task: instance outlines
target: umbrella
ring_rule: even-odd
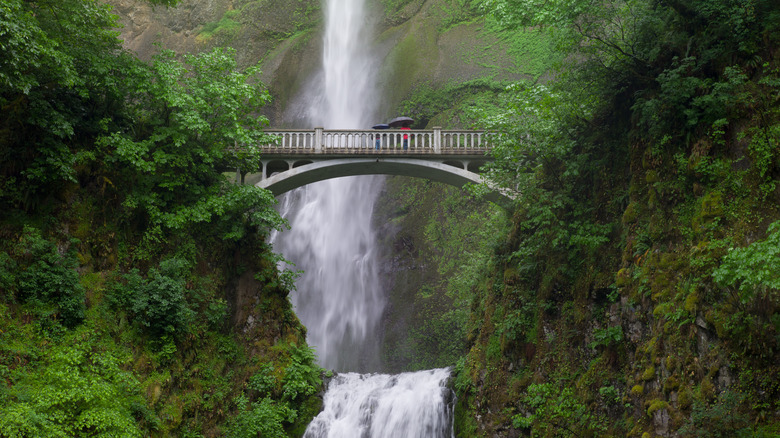
[[[408,117],[397,117],[393,119],[388,123],[390,127],[398,127],[411,125],[414,121],[414,120]]]
[[[386,124],[377,124],[372,127],[372,129],[386,129],[390,128],[390,125]]]

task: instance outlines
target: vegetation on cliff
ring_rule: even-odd
[[[265,190],[232,184],[221,171],[255,166],[263,119],[254,116],[267,99],[266,90],[254,80],[256,69],[237,70],[233,52],[221,49],[181,58],[163,50],[150,65],[123,51],[114,29],[115,18],[102,3],[90,0],[25,1],[9,0],[0,7],[0,153],[0,387],[0,436],[279,436],[296,435],[316,408],[321,373],[287,298],[291,284],[291,274],[277,272],[277,259],[264,242],[268,231],[285,225],[273,208],[273,197]]]
[[[778,433],[780,333],[777,240],[780,112],[780,77],[777,56],[779,6],[772,1],[619,1],[596,5],[586,1],[555,1],[495,0],[484,5],[507,28],[537,26],[554,33],[559,48],[569,54],[552,81],[543,84],[519,83],[506,90],[503,111],[486,115],[484,125],[501,133],[488,174],[493,181],[519,194],[509,241],[496,253],[496,268],[485,287],[477,288],[470,327],[472,349],[459,364],[455,385],[460,395],[459,434],[463,436],[665,436],[773,436]]]
[[[773,436],[779,433],[779,210],[780,72],[777,57],[780,9],[773,0],[616,0],[595,4],[587,0],[389,1],[384,2],[388,35],[411,23],[388,60],[396,63],[394,89],[408,98],[399,107],[426,124],[481,126],[502,133],[488,174],[493,181],[519,194],[507,238],[501,242],[502,214],[454,191],[424,182],[391,181],[384,205],[397,252],[412,261],[396,281],[414,292],[396,290],[393,299],[413,306],[393,309],[412,329],[386,338],[388,364],[399,369],[456,364],[458,436]],[[295,436],[316,407],[320,374],[287,299],[292,277],[276,271],[276,259],[264,242],[265,232],[283,225],[265,191],[230,184],[219,171],[237,166],[250,171],[257,152],[244,146],[263,136],[252,115],[267,101],[267,92],[254,81],[257,70],[238,70],[231,50],[217,50],[181,59],[163,51],[148,65],[121,50],[107,7],[93,0],[6,1],[0,7],[0,237],[0,436]],[[274,6],[270,2],[236,1],[237,7],[199,29],[202,42],[239,45],[251,38],[242,33]],[[478,40],[451,58],[487,65],[483,78],[472,71],[448,80],[409,60],[420,55],[447,71],[453,59],[441,60],[442,38],[473,27],[483,13],[492,14]],[[287,3],[302,18],[260,27],[275,40],[261,47],[276,48],[282,39],[311,32],[317,5],[303,1]],[[513,72],[484,54],[503,45]],[[420,10],[437,19],[432,26],[410,26]],[[544,75],[550,62],[561,62],[552,75]]]

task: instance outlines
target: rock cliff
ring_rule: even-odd
[[[321,62],[321,8],[319,2],[311,0],[248,1],[244,0],[182,0],[176,8],[153,7],[139,0],[107,0],[114,8],[123,26],[120,30],[125,47],[137,53],[143,59],[150,59],[160,46],[180,53],[203,51],[215,46],[228,46],[236,49],[240,65],[246,66],[260,63],[263,73],[261,79],[268,87],[274,97],[267,114],[273,126],[284,124],[284,113],[291,99],[300,97],[304,86],[317,72]],[[482,78],[495,80],[514,79],[525,76],[517,63],[529,62],[527,53],[509,52],[496,33],[486,28],[483,21],[475,11],[464,10],[457,2],[450,0],[424,0],[392,5],[374,1],[369,6],[373,11],[373,26],[376,32],[372,50],[381,61],[379,96],[385,103],[386,118],[394,115],[400,102],[422,85],[438,86]]]

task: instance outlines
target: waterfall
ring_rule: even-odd
[[[452,424],[453,394],[445,386],[450,370],[442,369],[396,375],[352,373],[381,370],[378,329],[386,301],[381,287],[376,233],[372,226],[372,213],[384,180],[375,176],[332,179],[302,187],[283,197],[279,211],[290,222],[291,230],[271,236],[274,248],[304,272],[291,295],[296,313],[307,328],[307,342],[316,349],[321,366],[338,371],[352,371],[338,374],[330,383],[324,402],[324,410],[310,425],[305,435],[309,438],[340,437],[420,437],[447,438],[453,436]],[[372,119],[377,114],[376,69],[365,42],[371,40],[363,0],[326,0],[326,28],[323,43],[323,71],[307,89],[306,105],[291,105],[292,108],[310,108],[303,119],[312,125],[333,129],[367,128],[378,121]]]
[[[380,287],[375,232],[371,225],[373,208],[383,183],[383,178],[375,176],[341,178],[323,181],[297,190],[282,199],[281,213],[290,222],[291,230],[272,237],[273,246],[305,273],[296,284],[297,290],[291,295],[295,311],[308,331],[307,342],[316,349],[322,367],[339,371],[370,371],[379,369],[378,338],[377,328],[385,306],[385,299]],[[343,129],[364,128],[373,126],[372,116],[376,111],[377,100],[369,98],[375,94],[375,67],[365,42],[370,38],[362,0],[330,0],[326,6],[326,27],[323,43],[323,71],[308,89],[305,121],[315,126]]]
[[[320,363],[323,367],[339,371],[371,371],[379,368],[379,359],[377,327],[384,309],[385,299],[380,287],[375,233],[371,226],[373,207],[380,190],[381,179],[374,177],[355,177],[325,181],[302,188],[283,198],[280,213],[290,221],[291,229],[276,238],[275,248],[305,273],[296,281],[296,289],[291,296],[296,313],[307,328],[307,342],[317,350]]]
[[[453,436],[452,419],[454,400],[452,391],[444,385],[450,373],[446,368],[395,375],[378,374],[362,375],[354,373],[343,373],[334,377],[324,398],[324,409],[311,423],[304,434],[304,438],[448,438]]]

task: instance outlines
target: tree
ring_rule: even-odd
[[[121,47],[116,33],[116,17],[109,13],[110,7],[94,0],[48,0],[32,2],[20,0],[8,0],[0,6],[0,75],[0,190],[0,205],[5,213],[9,207],[34,208],[49,194],[62,191],[62,182],[76,182],[75,164],[95,133],[98,121],[123,98],[119,71],[128,59],[120,51]]]
[[[181,61],[171,52],[161,52],[150,67],[122,49],[110,7],[96,0],[51,0],[37,1],[9,0],[0,7],[0,142],[0,209],[5,215],[18,211],[30,213],[52,201],[76,184],[114,187],[113,195],[122,202],[127,213],[117,215],[143,227],[150,243],[161,242],[165,233],[187,231],[235,240],[245,234],[247,227],[278,227],[283,222],[270,206],[275,201],[268,191],[229,184],[221,172],[229,170],[251,171],[259,166],[258,144],[264,141],[262,127],[268,120],[256,115],[269,96],[256,79],[257,67],[238,72],[233,51],[219,49],[202,55],[185,55]],[[173,0],[150,0],[150,4],[170,6],[177,2]],[[210,226],[195,230],[187,229],[200,223]]]
[[[124,205],[138,224],[146,224],[146,237],[152,243],[161,243],[166,234],[184,231],[234,240],[244,236],[246,224],[252,227],[280,227],[283,221],[271,207],[275,201],[270,192],[259,188],[234,184],[220,172],[233,170],[254,171],[259,167],[259,145],[270,139],[260,128],[268,122],[263,116],[254,116],[268,99],[268,93],[261,84],[249,82],[259,72],[256,66],[244,72],[237,71],[234,50],[217,48],[209,53],[186,55],[179,61],[172,51],[164,51],[156,56],[150,69],[137,77],[135,98],[129,103],[133,122],[116,131],[102,137],[98,141],[105,161],[111,164],[123,186]]]

